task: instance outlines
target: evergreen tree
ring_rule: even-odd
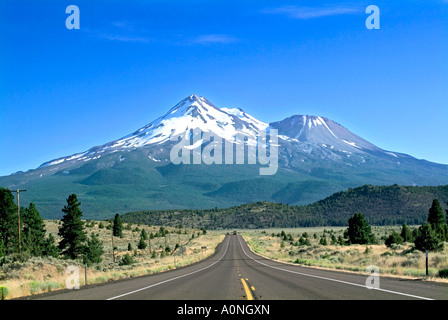
[[[405,223],[402,225],[402,229],[400,234],[403,239],[404,242],[413,242],[414,240],[414,236],[413,238],[412,232],[406,224]]]
[[[348,222],[349,226],[347,230],[347,235],[351,244],[372,244],[376,243],[375,237],[371,230],[371,226],[367,222],[364,217],[361,213],[355,213],[353,217],[350,218]]]
[[[435,231],[438,228],[444,224],[446,224],[446,220],[439,202],[437,199],[434,199],[430,208],[427,221]]]
[[[40,256],[43,254],[45,239],[46,232],[44,222],[33,202],[31,202],[28,208],[25,209],[25,213],[22,217],[23,227],[22,237],[23,245],[24,250],[28,252],[34,256]]]
[[[4,243],[2,239],[0,239],[0,258],[5,256],[6,254],[6,245],[5,247]],[[1,261],[0,264],[1,266]]]
[[[87,237],[84,227],[84,223],[81,219],[82,215],[81,209],[79,208],[81,204],[78,200],[76,195],[73,194],[68,197],[66,206],[62,210],[65,214],[62,219],[62,225],[59,229],[59,235],[62,239],[59,243],[59,248],[62,252],[61,253],[67,258],[75,259],[85,251],[85,244]]]
[[[301,246],[310,246],[311,244],[310,240],[308,238],[304,238],[302,235],[299,239],[298,244]]]
[[[423,224],[418,230],[417,235],[415,239],[415,246],[418,250],[423,251],[439,251],[443,249],[443,243],[435,230],[433,230],[430,224]]]
[[[137,246],[139,250],[140,248],[141,250],[145,249],[147,247],[147,243],[146,242],[141,235],[139,242]]]
[[[123,224],[120,217],[118,213],[117,213],[114,218],[113,225],[113,236],[119,237],[122,238],[123,236],[122,232],[123,228]]]
[[[84,263],[88,263],[86,264],[90,265],[93,263],[98,263],[102,262],[102,254],[104,253],[103,244],[99,239],[98,236],[93,233],[92,233],[90,238],[87,240],[87,244],[85,248],[84,259]]]
[[[18,251],[18,228],[17,211],[17,207],[14,202],[14,197],[11,190],[1,187],[0,190],[0,243],[2,243],[2,250],[5,255]]]
[[[344,245],[346,244],[342,236],[340,235],[339,235],[337,240],[337,244],[340,245]]]
[[[444,210],[446,211],[446,224],[448,224],[448,209]],[[448,205],[448,201],[446,204]]]
[[[323,235],[320,239],[320,240],[319,244],[325,246],[327,245],[327,239],[325,235]]]
[[[404,240],[403,237],[394,230],[385,241],[385,245],[388,247],[392,247],[393,244],[403,244]]]
[[[440,205],[439,201],[436,199],[434,199],[428,214],[428,222],[431,226],[431,227],[442,241],[448,240],[448,230],[447,225],[446,218]]]
[[[331,245],[337,245],[338,243],[336,236],[333,234],[331,236]]]
[[[142,229],[141,234],[141,238],[144,240],[148,240],[148,236],[146,230],[144,229]]]
[[[56,258],[58,258],[60,254],[60,250],[57,245],[56,245],[54,236],[51,234],[49,234],[48,238],[45,239],[42,253],[44,256],[48,256]]]

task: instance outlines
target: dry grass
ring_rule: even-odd
[[[411,242],[389,248],[383,244],[373,245],[352,245],[348,246],[330,245],[330,239],[329,235],[330,229],[336,237],[343,234],[344,228],[326,228],[308,228],[284,229],[285,233],[292,235],[294,241],[284,241],[276,235],[281,232],[281,229],[267,229],[263,231],[244,231],[243,235],[253,251],[269,258],[285,262],[330,269],[365,273],[368,266],[373,265],[379,268],[380,274],[415,279],[423,279],[442,282],[448,282],[447,278],[440,278],[438,274],[439,270],[448,269],[448,252],[447,245],[442,252],[429,253],[429,277],[426,277],[426,269],[425,254],[413,248]],[[295,243],[304,232],[308,233],[311,245],[300,246]],[[389,233],[393,227],[375,227],[376,237]],[[328,245],[319,245],[320,238],[324,233],[326,229]],[[312,237],[316,233],[316,238]]]
[[[213,254],[216,247],[223,239],[225,235],[209,232],[204,235],[201,230],[189,229],[179,229],[171,227],[165,227],[170,232],[164,237],[156,237],[150,240],[151,250],[149,246],[143,250],[136,249],[140,236],[141,230],[145,229],[148,235],[159,232],[160,226],[131,225],[125,224],[122,238],[114,237],[115,257],[115,262],[113,262],[112,242],[111,230],[106,228],[109,222],[88,221],[86,229],[89,236],[93,232],[98,235],[104,246],[103,262],[87,267],[87,284],[99,283],[126,278],[161,272],[190,264],[201,260]],[[68,266],[73,265],[78,267],[81,287],[85,284],[85,272],[84,265],[79,261],[50,258],[34,257],[23,259],[19,257],[9,257],[7,262],[0,269],[0,287],[8,288],[8,299],[66,288],[66,279],[71,275],[65,273]],[[47,233],[52,233],[58,243],[59,239],[58,234],[59,220],[54,221],[46,221],[46,227]],[[120,265],[123,256],[128,253],[134,258],[134,263],[130,265]],[[165,249],[167,245],[173,250],[177,244],[186,249],[182,254],[179,249],[166,253]],[[132,244],[132,250],[128,251],[128,243]],[[99,228],[101,222],[105,228]],[[152,251],[156,251],[155,258]],[[202,251],[203,246],[208,248]]]

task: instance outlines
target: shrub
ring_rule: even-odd
[[[366,248],[364,252],[364,254],[369,254],[373,252],[373,249],[370,247],[366,246]]]
[[[448,269],[441,269],[443,270],[439,270],[438,275],[439,277],[444,278],[448,278]]]
[[[393,244],[400,244],[400,245],[404,243],[404,240],[402,236],[395,231],[392,231],[392,232],[387,239],[386,238],[385,245],[388,247],[392,247]]]
[[[7,296],[9,293],[9,291],[7,287],[0,287],[0,300],[5,300]]]
[[[136,262],[134,260],[127,252],[123,257],[121,261],[119,263],[120,266],[130,265]]]
[[[325,235],[323,235],[320,240],[319,244],[322,245],[326,246],[327,244],[327,240]]]
[[[147,243],[146,242],[143,238],[144,237],[141,237],[137,246],[139,248],[137,249],[143,250],[147,247]]]
[[[50,291],[61,288],[62,286],[60,283],[51,281],[47,281],[43,282],[39,281],[32,281],[30,284],[30,290],[31,294],[34,294],[42,292]]]
[[[418,267],[419,265],[419,261],[418,257],[413,256],[409,258],[401,263],[401,266],[404,267]]]
[[[311,244],[310,240],[308,238],[300,237],[298,245],[299,244],[301,246],[310,246]]]

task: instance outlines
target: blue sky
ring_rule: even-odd
[[[328,117],[383,149],[410,154],[418,158],[448,164],[448,1],[354,1],[340,2],[318,1],[245,1],[219,0],[147,1],[43,0],[37,1],[1,0],[0,8],[0,175],[36,168],[45,161],[83,151],[129,134],[165,113],[180,100],[192,93],[204,96],[219,107],[238,107],[266,122],[278,121],[295,114],[308,114]],[[65,8],[73,3],[80,8],[80,30],[67,30]],[[372,4],[380,7],[380,30],[368,30],[365,25],[367,6]]]

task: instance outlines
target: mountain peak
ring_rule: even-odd
[[[351,132],[347,129],[339,124],[325,117],[305,115],[294,115],[281,121],[270,123],[270,126],[277,129],[279,134],[293,139],[298,141],[322,145],[327,145],[342,150],[356,151],[361,149],[370,150],[381,150],[381,149]]]
[[[204,98],[195,94],[192,94],[187,98],[191,101],[200,101],[204,100]]]

